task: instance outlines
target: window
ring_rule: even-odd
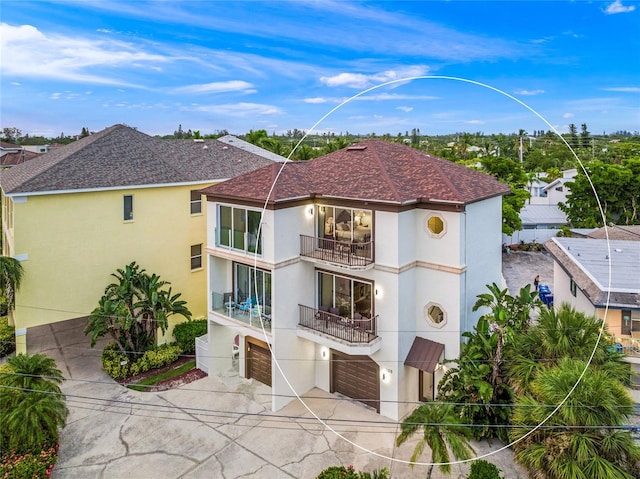
[[[267,271],[262,270],[243,264],[235,263],[235,283],[234,296],[236,304],[246,301],[249,297],[256,298],[256,304],[260,306],[261,311],[266,315],[271,315],[271,273]]]
[[[124,195],[123,200],[123,217],[124,221],[129,221],[133,220],[133,195]]]
[[[330,239],[342,242],[369,243],[372,238],[372,210],[367,210],[355,209],[327,206],[320,206],[316,207],[317,226],[317,237]]]
[[[202,244],[191,245],[191,270],[199,269],[202,268]]]
[[[261,212],[220,205],[218,211],[217,246],[223,246],[251,253],[261,254],[261,238],[262,234],[260,230],[261,216]]]
[[[577,288],[576,284],[572,278],[570,281],[570,291],[572,295],[573,296],[575,297],[576,296]]]
[[[437,303],[431,302],[424,307],[424,317],[431,325],[439,328],[446,324],[447,317],[445,312],[441,305]]]
[[[197,191],[190,191],[190,213],[193,215],[202,213],[202,195]]]
[[[439,215],[435,214],[428,217],[426,225],[427,229],[431,236],[440,238],[439,237],[443,236],[446,232],[444,219]]]
[[[324,272],[318,272],[318,301],[319,305],[330,309],[335,308],[335,314],[345,317],[353,318],[356,312],[365,317],[371,317],[373,308],[372,295],[372,284],[353,279]]]

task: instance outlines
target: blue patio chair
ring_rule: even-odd
[[[248,313],[251,314],[253,310],[257,305],[257,299],[253,297],[249,297],[246,301],[243,302],[238,305],[238,309],[244,313]]]

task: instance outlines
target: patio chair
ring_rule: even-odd
[[[232,356],[234,357],[239,356],[239,335],[236,335],[234,339],[234,342],[232,346]]]
[[[254,308],[257,304],[257,299],[253,297],[249,297],[246,301],[243,302],[238,305],[238,309],[244,313],[248,313],[251,314]]]

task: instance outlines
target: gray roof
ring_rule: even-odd
[[[225,143],[250,152],[264,157],[270,160],[277,162],[284,162],[288,159],[270,151],[243,140],[232,135],[225,135],[218,138],[218,141]]]
[[[249,172],[273,162],[261,156],[215,140],[165,140],[147,135],[125,125],[115,125],[106,129],[0,173],[0,187],[9,195],[80,190],[103,189],[170,184],[219,182]]]
[[[533,225],[537,224],[546,225],[550,224],[559,225],[567,224],[567,217],[565,213],[561,211],[557,205],[537,205],[527,204],[522,209],[519,214],[522,221],[523,225]]]
[[[587,235],[589,238],[600,239],[610,239],[636,241],[640,241],[640,225],[613,225],[599,228]]]
[[[629,308],[640,308],[640,242],[636,241],[612,240],[608,242],[602,239],[570,238],[553,238],[544,244],[547,249],[562,268],[567,272],[577,285],[595,306],[604,307],[608,303],[610,307]]]

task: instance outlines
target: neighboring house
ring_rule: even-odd
[[[635,339],[640,338],[640,241],[613,240],[580,238],[553,238],[544,244],[554,259],[554,302],[556,306],[564,302],[568,303],[577,310],[601,318],[605,318],[609,333],[632,354],[640,353],[637,349],[640,345]]]
[[[38,154],[30,151],[22,146],[0,141],[0,169],[8,168],[30,160],[38,156]]]
[[[513,233],[512,235],[503,235],[503,243],[509,245],[524,243],[543,243],[549,239],[557,235],[562,226],[568,225],[567,215],[556,205],[528,204],[522,208],[519,214],[522,224],[522,229]]]
[[[577,175],[577,169],[570,169],[562,171],[563,176],[549,183],[543,190],[546,192],[547,204],[552,205],[556,205],[567,202],[567,196],[570,191],[569,187],[567,184],[574,181],[574,179]]]
[[[547,197],[547,192],[545,189],[548,184],[545,180],[546,176],[546,173],[537,173],[535,178],[528,182],[527,186],[531,196],[527,202],[529,204],[549,204],[549,201]]]
[[[24,268],[24,280],[16,295],[15,325],[18,353],[27,350],[26,336],[30,327],[86,316],[95,308],[107,285],[115,279],[110,275],[134,260],[149,272],[159,274],[163,280],[170,281],[174,292],[180,292],[196,318],[206,316],[206,274],[203,260],[206,231],[206,222],[200,189],[272,163],[267,159],[214,140],[192,141],[167,141],[149,136],[124,125],[116,125],[0,173],[2,197],[3,254],[20,259]]]
[[[613,225],[599,228],[585,235],[589,238],[596,239],[622,240],[635,241],[640,241],[640,225]]]
[[[459,357],[462,332],[471,331],[483,311],[472,311],[478,294],[486,292],[486,284],[501,283],[501,196],[510,192],[509,187],[482,173],[426,154],[405,145],[370,139],[311,161],[271,165],[203,190],[207,197],[208,314],[209,328],[207,340],[199,342],[199,363],[213,375],[230,369],[237,353],[240,374],[272,386],[272,408],[276,411],[292,400],[294,392],[302,394],[315,387],[356,399],[397,420],[412,410],[418,400],[433,400],[445,367],[442,360]]]

